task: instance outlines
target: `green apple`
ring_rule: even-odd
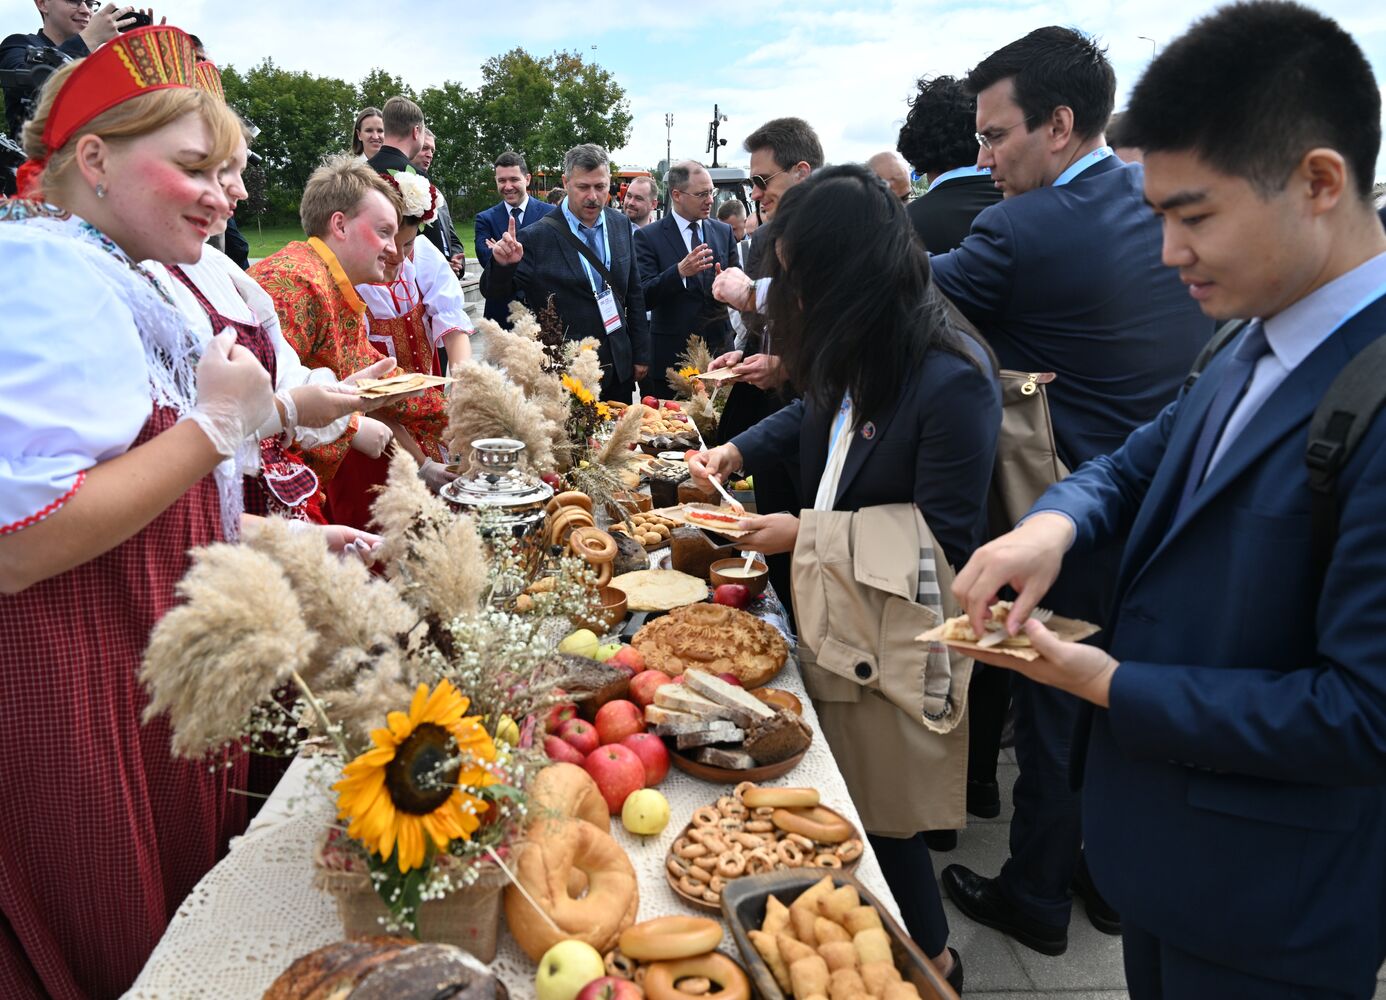
[[[599,640],[596,634],[589,629],[580,629],[566,636],[558,645],[558,652],[581,656],[591,659],[596,658],[599,646]]]
[[[614,643],[604,644],[599,646],[594,657],[597,661],[605,663],[623,647],[623,643],[618,642]]]
[[[623,826],[631,833],[642,836],[652,836],[661,832],[668,824],[670,817],[670,806],[664,795],[655,789],[646,788],[630,793],[624,802],[621,815]]]
[[[573,1000],[586,984],[605,975],[605,963],[600,953],[586,942],[575,940],[563,940],[546,951],[539,961],[535,979],[535,989],[537,1000]]]

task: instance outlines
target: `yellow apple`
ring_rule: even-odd
[[[598,661],[604,663],[622,649],[623,644],[619,642],[614,643],[604,644],[599,646],[594,657]]]
[[[535,979],[535,991],[537,1000],[573,1000],[586,984],[605,975],[605,963],[600,953],[586,942],[575,940],[565,940],[559,942],[546,951],[539,961]]]
[[[670,806],[664,795],[655,789],[646,788],[633,792],[625,799],[621,814],[623,826],[631,833],[642,836],[652,836],[661,832],[668,824],[670,817]]]
[[[496,740],[515,746],[520,743],[520,733],[518,725],[514,719],[507,715],[501,715],[496,725],[495,736]]]
[[[564,638],[558,645],[558,652],[581,656],[591,659],[595,658],[599,647],[599,639],[591,630],[583,628],[576,631]]]

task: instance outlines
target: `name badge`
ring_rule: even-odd
[[[596,295],[596,300],[599,308],[605,331],[609,335],[620,329],[623,326],[613,291],[609,288]]]

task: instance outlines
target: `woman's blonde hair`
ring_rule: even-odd
[[[399,217],[403,217],[403,201],[396,189],[373,170],[353,156],[345,153],[327,157],[310,176],[300,201],[300,216],[305,235],[322,238],[327,232],[331,217],[339,211],[348,217],[354,217],[358,213],[362,199],[372,190],[382,193],[392,205]]]
[[[52,192],[75,160],[77,141],[83,136],[93,134],[107,141],[132,140],[151,133],[189,114],[197,114],[208,127],[211,145],[206,158],[189,166],[199,171],[226,161],[234,152],[243,135],[240,119],[222,100],[202,90],[181,87],[156,90],[134,97],[99,115],[84,125],[58,150],[49,150],[43,139],[43,133],[57,96],[64,83],[80,63],[80,59],[57,70],[45,84],[35,114],[23,127],[22,140],[25,153],[32,160],[47,161],[40,177],[40,186],[46,194]]]

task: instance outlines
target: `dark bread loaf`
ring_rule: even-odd
[[[375,937],[338,942],[300,957],[276,979],[264,995],[264,1000],[509,1000],[505,986],[477,959],[456,945],[422,944],[405,937]]]
[[[295,960],[275,981],[264,995],[264,1000],[326,1000],[331,997],[346,995],[345,991],[380,964],[388,961],[416,943],[412,938],[382,936],[342,941],[320,948]]]

